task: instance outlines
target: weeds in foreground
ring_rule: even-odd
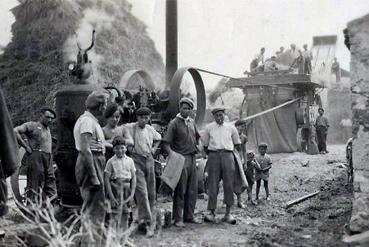
[[[37,227],[38,232],[25,229],[26,235],[35,236],[49,246],[54,247],[71,247],[78,246],[79,241],[82,239],[86,239],[91,243],[95,243],[100,242],[99,246],[106,247],[135,246],[129,241],[129,237],[135,230],[134,224],[125,231],[123,232],[120,231],[111,226],[107,227],[104,226],[104,222],[98,225],[92,223],[91,220],[82,215],[80,215],[76,212],[67,218],[64,222],[60,222],[56,219],[54,208],[49,198],[43,199],[42,193],[37,193],[33,201],[27,199],[27,207],[20,202],[15,201],[19,209],[19,213],[25,221]],[[24,246],[28,246],[27,242],[18,236],[15,236],[18,242]]]

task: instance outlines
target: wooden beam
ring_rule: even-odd
[[[302,202],[319,194],[320,192],[321,191],[316,191],[316,192],[303,196],[294,200],[292,200],[288,202],[287,201],[286,209],[298,204]]]

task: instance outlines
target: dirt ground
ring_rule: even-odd
[[[135,234],[134,239],[137,246],[202,246],[206,247],[239,246],[350,246],[340,241],[343,231],[344,224],[348,222],[351,212],[352,189],[346,185],[346,176],[345,169],[339,167],[345,160],[345,146],[329,146],[330,153],[326,155],[318,155],[312,156],[301,153],[283,154],[276,154],[272,155],[274,165],[271,171],[270,179],[271,201],[266,202],[263,187],[261,191],[261,199],[258,206],[249,206],[245,209],[234,208],[233,213],[237,220],[237,225],[230,225],[223,223],[210,224],[205,222],[200,225],[188,224],[182,230],[175,227],[165,228],[154,238],[150,240]],[[286,202],[318,190],[322,191],[317,196],[287,210],[285,208]],[[203,199],[198,199],[196,216],[201,220],[206,212],[207,201]],[[226,208],[222,206],[222,194],[218,199],[218,217],[220,220]],[[159,208],[171,209],[171,203],[158,203]],[[301,166],[309,161],[308,167]],[[246,199],[246,192],[242,197]]]
[[[270,180],[271,201],[266,202],[263,187],[261,191],[261,199],[258,206],[249,206],[245,209],[234,208],[233,214],[237,220],[237,225],[229,225],[221,222],[213,224],[205,223],[198,225],[188,224],[182,229],[172,227],[159,230],[154,238],[149,239],[138,234],[133,235],[133,240],[136,246],[202,246],[206,247],[237,246],[351,246],[340,241],[343,233],[344,224],[348,222],[352,207],[352,188],[346,185],[346,170],[339,165],[345,162],[345,147],[341,145],[329,146],[330,153],[326,155],[318,155],[312,156],[301,153],[283,154],[272,154],[273,166],[271,171]],[[6,219],[7,225],[4,229],[7,236],[25,227],[34,227],[24,223],[12,208]],[[286,210],[285,205],[289,201],[318,190],[321,191],[318,196]],[[205,213],[207,203],[206,199],[199,199],[197,203],[196,216],[202,220]],[[0,246],[16,246],[16,240],[5,237],[0,242]],[[218,199],[218,216],[219,222],[226,208],[222,206],[222,192]],[[171,210],[171,202],[164,203],[159,201],[157,206],[162,209]],[[246,192],[242,198],[246,200]],[[307,167],[302,165],[308,163]]]

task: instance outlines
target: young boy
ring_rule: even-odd
[[[259,154],[256,157],[256,161],[260,166],[260,170],[258,169],[255,170],[256,190],[256,203],[258,203],[259,197],[259,193],[262,179],[264,182],[264,186],[266,194],[266,200],[268,201],[270,200],[269,193],[268,181],[269,179],[269,170],[271,169],[272,165],[272,161],[271,157],[267,154],[266,155],[267,148],[267,144],[263,143],[260,143],[258,147]]]
[[[235,128],[236,126],[241,142],[241,153],[239,154],[244,167],[247,161],[246,154],[246,149],[247,137],[244,133],[245,129],[245,122],[241,120],[237,120],[235,123]],[[237,198],[237,206],[240,208],[245,208],[245,206],[242,202],[242,193],[238,193],[236,194]]]
[[[114,156],[107,161],[106,167],[104,173],[104,181],[108,199],[111,206],[111,226],[117,230],[121,230],[125,231],[128,227],[128,217],[130,210],[130,202],[133,198],[136,186],[136,171],[133,160],[130,157],[126,156],[127,147],[125,141],[121,136],[117,136],[112,141]]]
[[[259,170],[261,169],[259,164],[256,162],[255,158],[255,154],[253,151],[249,151],[247,154],[247,164],[245,168],[245,174],[248,185],[247,194],[248,192],[248,202],[254,205],[255,205],[255,203],[252,199],[252,191],[253,185],[255,181],[255,170]]]

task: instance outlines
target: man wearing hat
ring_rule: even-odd
[[[49,127],[52,123],[56,116],[55,112],[49,108],[42,108],[40,111],[40,115],[38,121],[32,121],[24,123],[14,129],[19,145],[25,148],[27,156],[26,163],[27,161],[27,175],[26,198],[34,201],[37,197],[38,193],[41,191],[43,197],[46,196],[51,199],[55,198],[57,193],[56,190],[56,179],[51,161],[52,145],[52,140]],[[25,137],[25,140],[21,137]]]
[[[151,110],[146,107],[141,107],[136,111],[137,121],[136,123],[128,123],[126,125],[133,139],[134,143],[131,153],[131,156],[134,161],[136,169],[137,184],[136,187],[135,198],[138,210],[138,219],[140,228],[145,230],[148,237],[153,236],[153,225],[152,225],[154,205],[156,195],[155,182],[154,160],[153,155],[153,145],[155,141],[161,141],[161,135],[152,126],[148,125],[151,115]]]
[[[194,214],[198,191],[198,185],[196,169],[196,159],[195,155],[197,151],[197,146],[200,136],[195,125],[194,121],[190,116],[191,111],[193,110],[194,104],[190,98],[185,97],[180,100],[180,111],[174,119],[169,123],[167,132],[163,140],[165,143],[165,149],[168,154],[173,151],[184,156],[185,160],[180,179],[174,191],[173,202],[173,212],[174,224],[179,227],[184,227],[184,222],[193,223],[200,223],[195,219]]]
[[[102,128],[99,124],[97,117],[102,116],[106,108],[107,102],[106,95],[100,91],[93,91],[87,98],[85,102],[86,110],[78,119],[74,127],[73,133],[74,135],[76,149],[79,152],[75,169],[76,181],[80,188],[80,190],[83,201],[81,212],[85,218],[84,220],[91,221],[93,227],[98,227],[105,219],[105,206],[104,208],[105,195],[103,175],[105,164],[105,140]],[[94,241],[87,236],[81,239],[81,246],[100,246],[100,238],[95,234]]]
[[[235,171],[235,163],[233,153],[235,147],[239,152],[241,141],[236,127],[230,123],[224,122],[225,114],[225,108],[216,108],[211,111],[215,120],[216,121],[206,125],[203,141],[205,150],[208,154],[208,159],[206,167],[208,175],[208,206],[209,214],[205,217],[205,221],[210,222],[215,222],[215,212],[217,204],[217,197],[219,189],[219,183],[221,179],[223,180],[224,198],[224,202],[226,205],[226,212],[223,221],[234,225],[236,221],[230,212],[234,202],[234,189],[233,187]]]
[[[328,119],[324,116],[324,110],[323,108],[319,108],[318,111],[319,115],[316,119],[315,125],[317,138],[319,152],[322,154],[324,154],[328,153],[326,145],[327,134],[329,126],[329,124]]]

